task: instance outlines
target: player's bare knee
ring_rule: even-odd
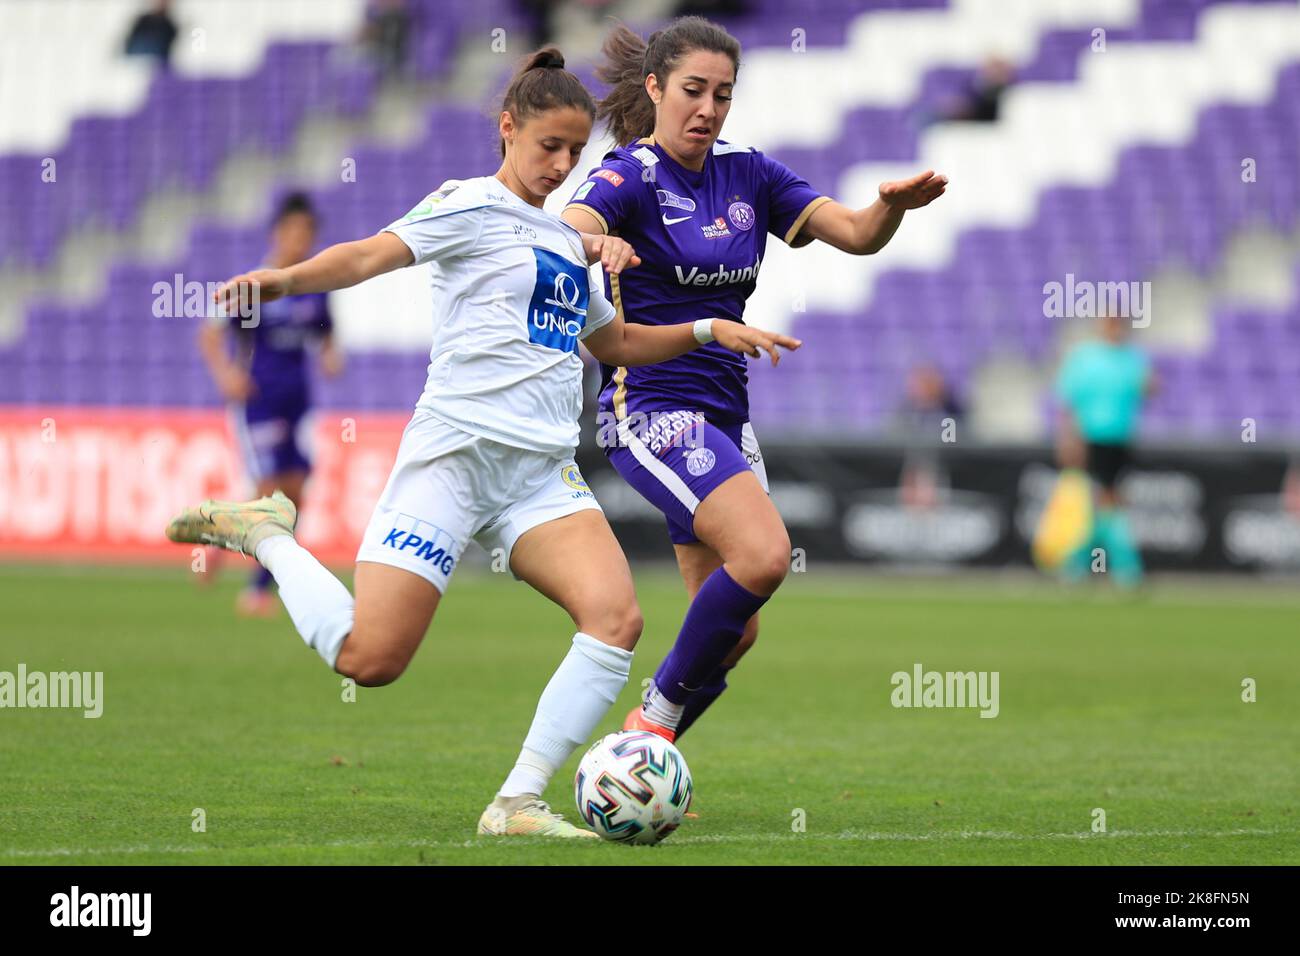
[[[351,637],[343,643],[335,663],[335,669],[339,673],[354,680],[358,685],[366,687],[377,687],[393,683],[404,671],[408,662],[392,655],[370,652],[366,650],[363,644],[353,641]]]
[[[789,571],[789,549],[788,544],[784,548],[768,547],[757,553],[746,557],[740,564],[740,576],[744,579],[738,582],[757,594],[765,596],[773,594],[783,582]]]
[[[638,604],[634,603],[624,609],[622,625],[622,641],[617,645],[631,651],[641,636],[644,625],[644,619]]]
[[[644,624],[643,616],[636,602],[612,604],[601,612],[584,630],[605,643],[627,650],[633,650],[642,632]]]

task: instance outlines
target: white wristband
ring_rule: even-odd
[[[710,318],[697,320],[694,324],[694,336],[699,343],[706,344],[715,340],[712,329],[712,323],[714,320]]]

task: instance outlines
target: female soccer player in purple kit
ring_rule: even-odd
[[[562,217],[584,233],[617,234],[634,247],[643,264],[607,280],[609,297],[628,322],[663,326],[718,316],[742,322],[745,301],[755,288],[769,231],[796,248],[817,239],[855,255],[874,254],[890,240],[907,210],[923,207],[943,193],[948,180],[928,170],[910,179],[882,184],[876,203],[854,211],[821,194],[785,166],[750,147],[720,141],[739,67],[740,45],[726,30],[702,18],[685,16],[645,41],[620,24],[606,40],[599,77],[613,87],[599,108],[618,145],[575,193]],[[691,603],[675,644],[659,668],[641,706],[629,714],[624,728],[652,730],[673,741],[725,690],[727,672],[756,640],[759,609],[782,583],[788,570],[792,546],[782,520],[769,499],[761,454],[749,421],[745,358],[711,344],[668,362],[646,367],[602,367],[601,418],[616,425],[601,431],[606,454],[624,479],[664,513]]]
[[[230,404],[230,414],[246,468],[260,498],[280,489],[300,508],[304,486],[311,468],[310,452],[311,402],[306,353],[311,345],[319,343],[321,368],[330,377],[340,372],[343,360],[333,340],[333,325],[324,294],[306,294],[264,303],[255,325],[237,316],[219,317],[205,325],[200,340],[201,351],[216,384]],[[283,198],[273,220],[267,266],[284,269],[309,258],[315,245],[317,221],[314,209],[307,195],[295,192]],[[270,588],[272,575],[259,565],[237,601],[240,614],[265,617],[278,612]],[[227,336],[234,336],[233,357],[227,345]]]

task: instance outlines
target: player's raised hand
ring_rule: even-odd
[[[640,265],[641,260],[627,240],[615,236],[583,234],[583,243],[589,266],[599,261],[606,272],[613,275],[619,274],[623,269]]]
[[[946,176],[936,174],[933,170],[928,170],[908,179],[883,182],[879,188],[880,199],[888,205],[897,209],[906,210],[920,208],[927,205],[943,194],[949,181]]]
[[[241,274],[231,278],[215,291],[213,297],[214,303],[228,315],[248,316],[252,314],[253,303],[269,302],[288,295],[291,282],[285,270],[279,269],[264,269]]]
[[[777,346],[793,351],[802,345],[802,341],[785,335],[754,328],[741,323],[720,319],[713,319],[712,330],[716,341],[731,351],[755,357],[761,357],[761,350],[769,353],[774,367],[779,364],[780,356],[777,350]]]

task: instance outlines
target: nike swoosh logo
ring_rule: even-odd
[[[690,216],[669,219],[666,215],[662,215],[662,220],[665,225],[669,225],[690,219]]]

